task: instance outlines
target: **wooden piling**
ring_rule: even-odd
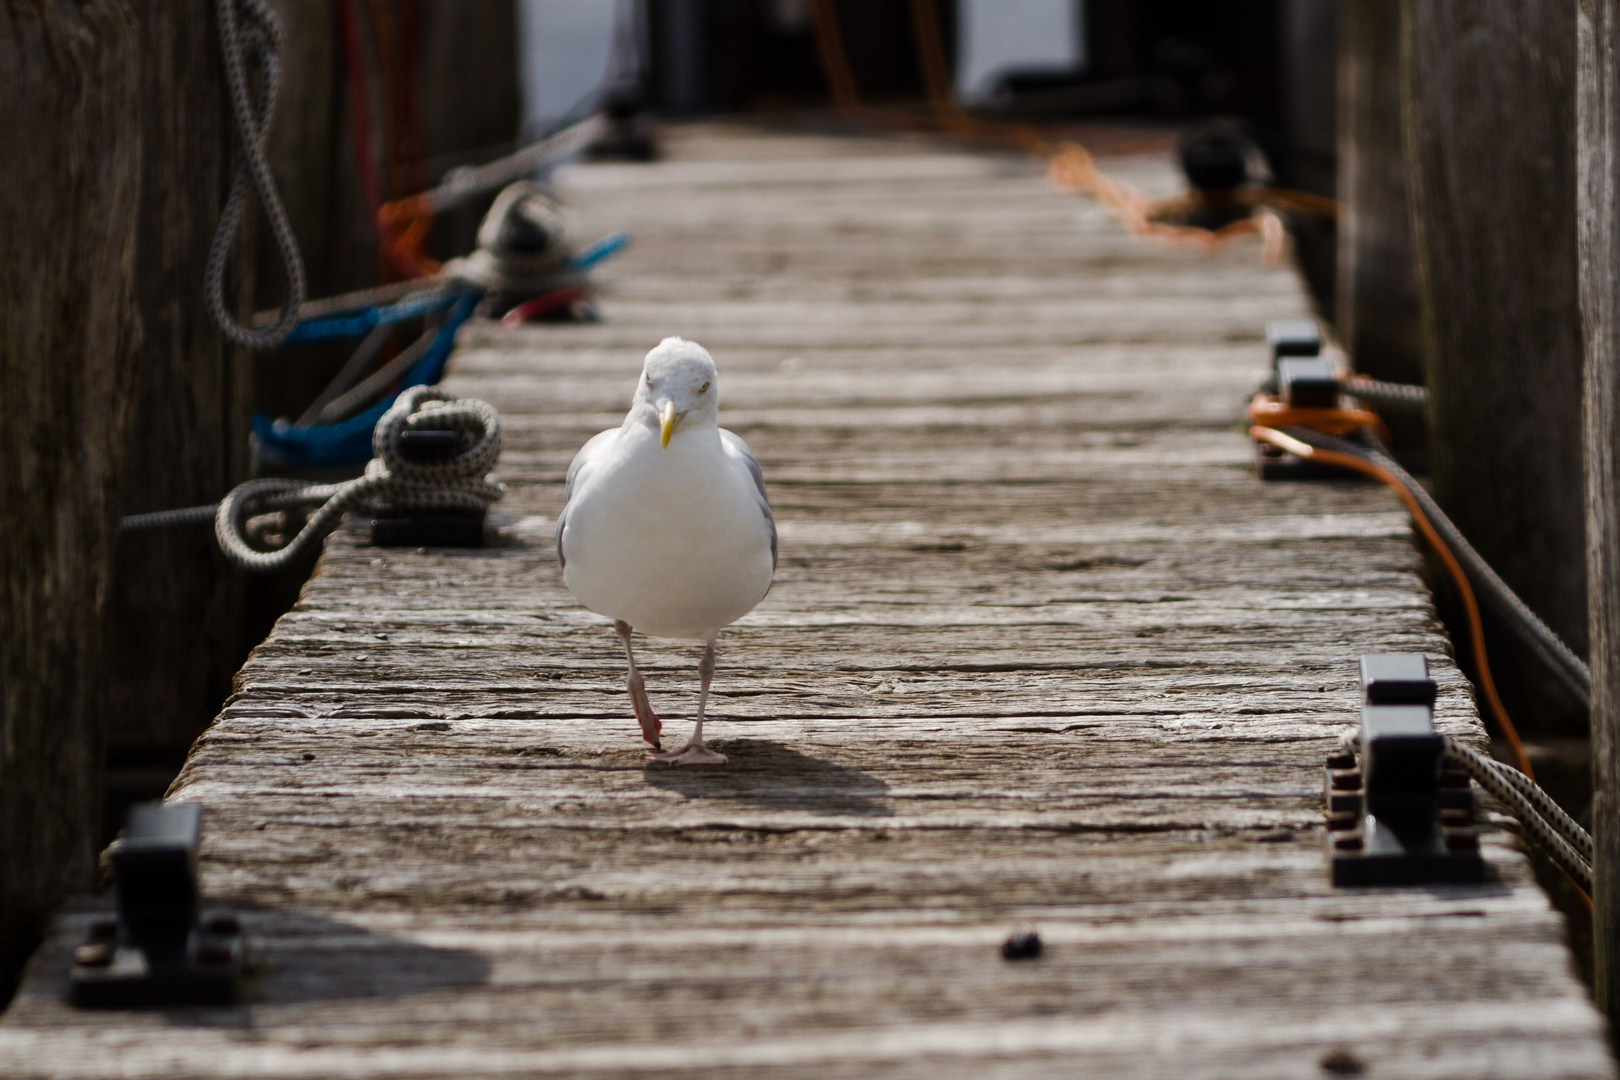
[[[1522,0],[1490,0],[1475,5],[1403,0],[1405,143],[1423,314],[1433,476],[1437,500],[1504,580],[1580,654],[1586,649],[1586,606],[1579,417],[1581,359],[1574,194],[1574,6]],[[1554,724],[1584,734],[1584,712],[1553,677],[1503,629],[1487,626],[1495,678],[1510,712],[1544,730]]]
[[[143,333],[125,470],[123,513],[134,514],[214,503],[249,475],[250,358],[224,341],[204,308],[203,265],[238,159],[238,138],[230,115],[213,0],[179,0],[140,8],[142,165],[136,288]],[[177,765],[224,699],[249,645],[242,631],[245,577],[221,556],[211,528],[205,525],[137,532],[120,536],[108,628],[108,744],[115,769],[109,778],[119,787],[120,766]],[[240,239],[231,262],[231,281],[239,293],[252,287],[252,239]],[[157,797],[157,791],[130,791],[131,796]]]
[[[1581,308],[1585,345],[1584,402],[1585,484],[1592,682],[1592,742],[1595,777],[1594,956],[1596,998],[1613,1025],[1620,1006],[1620,831],[1614,824],[1620,811],[1620,642],[1620,474],[1620,278],[1615,263],[1620,254],[1620,181],[1614,164],[1620,148],[1620,115],[1613,90],[1620,75],[1620,2],[1595,0],[1580,7],[1578,70],[1578,172]]]
[[[1400,91],[1400,0],[1367,0],[1338,6],[1339,56],[1338,190],[1340,203],[1336,322],[1339,337],[1356,370],[1380,379],[1411,384],[1423,382],[1420,313],[1411,239]]]
[[[0,615],[0,1001],[8,997],[17,966],[38,939],[48,913],[65,893],[90,885],[100,788],[102,620],[119,512],[119,492],[137,333],[134,285],[140,151],[138,37],[131,8],[120,0],[88,0],[76,5],[7,0],[0,4],[0,96],[9,115],[0,129],[0,232],[7,244],[0,266]]]

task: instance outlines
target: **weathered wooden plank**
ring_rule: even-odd
[[[208,808],[203,867],[208,891],[242,914],[263,970],[250,1003],[227,1013],[81,1019],[58,1002],[66,951],[94,906],[68,915],[0,1029],[0,1063],[30,1076],[235,1076],[705,1075],[710,1076],[1303,1076],[1340,1048],[1374,1075],[1611,1077],[1601,1024],[1570,972],[1560,924],[1504,829],[1484,838],[1496,880],[1481,888],[1351,891],[1328,886],[1321,857],[1320,760],[1355,714],[1355,656],[1373,648],[1424,651],[1436,667],[1441,729],[1481,741],[1469,686],[1448,659],[1403,518],[1390,496],[1367,484],[1259,485],[1237,422],[1261,352],[1260,321],[1304,310],[1298,283],[1240,250],[1209,258],[1145,245],[1013,160],[929,152],[899,141],[732,135],[701,127],[672,134],[674,161],[647,168],[581,166],[564,176],[584,222],[636,233],[602,303],[606,324],[468,332],[449,386],[500,406],[508,439],[495,543],[478,551],[371,550],[358,530],[336,533],[305,596],[238,675],[238,692],[197,746],[172,795]],[[727,769],[686,773],[645,764],[623,696],[622,656],[607,624],[563,591],[551,542],[564,468],[581,441],[619,418],[642,352],[664,334],[697,325],[722,364],[725,413],[763,460],[780,527],[782,563],[768,600],[726,633],[711,706]],[[673,738],[696,702],[696,652],[684,643],[647,641],[637,651]],[[1021,925],[1038,925],[1048,952],[1030,965],[1001,961],[998,942]],[[1122,170],[1158,191],[1174,183],[1163,164],[1132,160]]]

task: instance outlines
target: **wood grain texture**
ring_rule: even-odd
[[[1504,0],[1461,6],[1437,0],[1402,0],[1406,160],[1422,307],[1434,488],[1437,501],[1504,581],[1580,655],[1587,655],[1585,553],[1580,431],[1581,355],[1575,180],[1575,6]],[[1485,616],[1494,676],[1508,710],[1528,728],[1585,734],[1584,709],[1494,615]]]
[[[1616,151],[1620,144],[1620,118],[1612,88],[1619,71],[1620,16],[1613,1],[1582,6],[1578,17],[1577,158],[1581,306],[1584,352],[1583,407],[1583,446],[1592,680],[1591,736],[1595,783],[1594,978],[1597,1000],[1612,1019],[1620,1009],[1620,833],[1612,826],[1620,809],[1620,606],[1620,535],[1615,512],[1620,502],[1620,300],[1615,258],[1620,254],[1620,178],[1616,174]]]
[[[215,503],[250,474],[248,443],[252,360],[246,351],[227,346],[207,313],[201,287],[204,263],[236,165],[236,146],[212,2],[191,0],[143,7],[139,13],[143,81],[141,118],[142,176],[136,261],[142,337],[122,496],[123,513],[135,514]],[[245,635],[245,573],[230,566],[207,527],[144,531],[120,536],[108,617],[107,740],[113,761],[181,761],[192,740],[207,726],[253,642]],[[256,245],[245,235],[235,245],[229,280],[238,293],[252,285]]]
[[[1380,489],[1355,482],[1264,486],[1252,477],[1237,417],[1263,356],[1262,320],[1304,311],[1301,287],[1246,248],[1206,257],[1129,240],[1089,204],[1052,191],[1022,162],[890,141],[744,135],[715,126],[673,129],[666,164],[575,167],[561,176],[585,234],[628,227],[636,245],[605,274],[602,325],[466,330],[448,386],[501,407],[507,440],[496,542],[476,551],[374,550],[359,530],[337,532],[302,600],[254,654],[171,794],[207,808],[203,873],[209,894],[243,915],[260,971],[249,1004],[230,1010],[82,1018],[59,1003],[65,957],[95,905],[68,913],[0,1030],[0,1069],[21,1076],[143,1076],[1304,1077],[1339,1047],[1386,1076],[1612,1077],[1601,1020],[1571,973],[1560,924],[1505,830],[1484,841],[1496,879],[1480,888],[1349,891],[1327,885],[1321,850],[1320,761],[1356,712],[1356,656],[1375,648],[1426,652],[1439,676],[1441,728],[1483,742],[1469,687],[1449,659],[1398,504]],[[724,416],[763,461],[781,532],[782,562],[770,597],[724,636],[709,735],[733,760],[725,770],[677,771],[643,762],[612,629],[562,590],[551,539],[569,456],[623,411],[645,350],[671,332],[690,332],[717,354]],[[644,641],[637,653],[673,736],[695,707],[697,651],[679,642]],[[999,942],[1033,924],[1047,945],[1038,962],[1003,962]],[[1109,166],[1160,189],[1174,185],[1165,160],[1124,159]]]
[[[64,895],[91,885],[99,820],[102,772],[103,622],[118,526],[120,485],[139,341],[136,256],[140,179],[140,51],[135,15],[121,0],[65,5],[28,0],[0,1],[0,95],[9,110],[0,135],[0,231],[8,250],[0,270],[0,1001],[8,997],[20,966]]]

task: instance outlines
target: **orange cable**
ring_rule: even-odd
[[[1250,435],[1299,457],[1348,468],[1380,480],[1395,490],[1425,537],[1447,568],[1462,595],[1470,624],[1470,637],[1483,691],[1499,725],[1512,748],[1517,766],[1529,779],[1534,780],[1534,774],[1517,732],[1496,693],[1486,654],[1479,608],[1464,571],[1407,488],[1395,475],[1377,464],[1355,456],[1312,446],[1260,424],[1250,428]],[[1554,862],[1589,912],[1593,911],[1593,899],[1566,869]],[[1300,423],[1297,409],[1287,423]],[[1361,410],[1307,410],[1314,412],[1342,411],[1355,413]],[[1256,403],[1264,396],[1256,395]]]
[[[833,0],[811,0],[818,58],[834,105],[841,111],[851,111],[861,108],[861,103],[854,78],[843,49],[839,24]]]
[[[1516,729],[1498,697],[1488,662],[1480,612],[1472,589],[1462,568],[1411,493],[1396,475],[1374,462],[1346,453],[1315,447],[1268,427],[1256,425],[1248,430],[1251,437],[1277,447],[1295,456],[1348,469],[1381,481],[1395,490],[1426,540],[1447,569],[1462,597],[1469,625],[1471,643],[1481,689],[1498,725],[1509,744],[1517,766],[1528,778],[1534,779],[1534,773]]]
[[[941,115],[964,113],[951,85],[948,62],[945,53],[935,0],[910,0],[911,24],[924,79],[930,101],[935,111]]]
[[[1366,428],[1373,429],[1384,447],[1390,445],[1390,435],[1381,418],[1370,410],[1338,406],[1328,407],[1293,406],[1279,398],[1257,392],[1245,410],[1245,418],[1252,424],[1273,429],[1288,426],[1300,426],[1336,436],[1345,436]]]
[[[1167,199],[1152,201],[1129,185],[1111,179],[1097,169],[1093,156],[1076,142],[1052,144],[1039,129],[1029,124],[1012,124],[982,121],[967,115],[950,86],[949,68],[933,0],[911,0],[912,24],[921,67],[938,127],[950,134],[1017,146],[1036,156],[1050,158],[1049,174],[1055,182],[1092,196],[1111,208],[1133,234],[1152,236],[1174,244],[1213,252],[1245,236],[1258,235],[1262,242],[1262,257],[1267,264],[1276,264],[1283,254],[1286,230],[1274,211],[1309,213],[1337,219],[1338,202],[1306,193],[1279,189],[1247,188],[1231,193],[1232,201],[1251,210],[1248,216],[1216,229],[1170,224],[1159,219],[1175,212],[1185,213],[1209,202],[1207,194],[1195,190]],[[830,6],[831,0],[818,0]]]

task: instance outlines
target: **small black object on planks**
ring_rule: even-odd
[[[1479,882],[1485,878],[1486,866],[1480,855],[1468,774],[1443,765],[1444,738],[1434,730],[1432,716],[1435,688],[1423,656],[1415,654],[1368,654],[1361,657],[1361,677],[1366,697],[1356,743],[1328,756],[1324,779],[1328,831],[1326,841],[1331,881],[1336,886],[1406,885]]]
[[[70,976],[72,1003],[81,1007],[131,1007],[232,1004],[237,1000],[243,968],[242,934],[235,916],[223,914],[200,918],[197,860],[202,810],[199,805],[150,803],[131,807],[123,836],[109,852],[117,894],[117,917],[92,923],[88,941],[76,949]]]
[[[371,537],[374,547],[483,547],[485,542],[486,511],[453,510],[433,511],[414,509],[392,514],[380,514],[370,520]],[[447,461],[457,456],[462,450],[462,439],[458,432],[434,430],[409,430],[401,433],[399,440],[399,453],[408,460],[424,463]]]

